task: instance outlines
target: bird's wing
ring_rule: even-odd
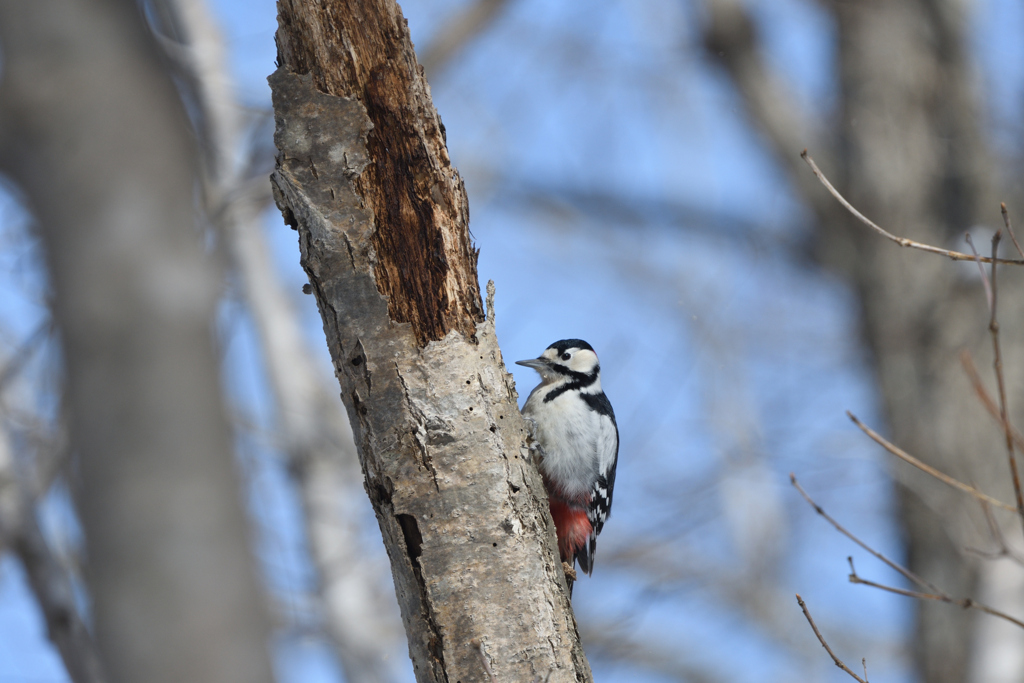
[[[596,451],[599,474],[592,487],[587,513],[592,529],[588,542],[576,555],[582,570],[588,574],[592,572],[597,538],[610,514],[617,462],[618,446],[618,430],[610,403],[604,393],[582,396],[599,415],[610,417],[601,421],[594,447]]]

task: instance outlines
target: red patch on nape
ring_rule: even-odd
[[[556,528],[560,557],[562,561],[572,564],[576,552],[584,548],[593,529],[584,508],[571,507],[552,498],[550,502],[550,510]]]

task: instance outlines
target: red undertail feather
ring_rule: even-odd
[[[556,527],[560,557],[562,561],[572,565],[578,554],[586,554],[588,544],[592,531],[592,526],[588,518],[586,509],[568,505],[552,497],[549,502],[551,514]]]

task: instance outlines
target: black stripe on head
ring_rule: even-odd
[[[600,369],[600,365],[596,365],[591,372],[587,373],[578,372],[573,370],[568,367],[557,362],[549,363],[549,369],[553,372],[567,377],[574,381],[585,382],[579,386],[588,386],[599,375]]]
[[[593,352],[594,350],[589,343],[580,339],[567,339],[563,340],[557,341],[549,346],[548,349],[556,349],[560,354],[571,348],[585,349]]]

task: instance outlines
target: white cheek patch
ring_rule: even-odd
[[[577,372],[588,373],[598,364],[598,359],[597,354],[590,350],[584,349],[575,352],[569,364],[570,369]]]

